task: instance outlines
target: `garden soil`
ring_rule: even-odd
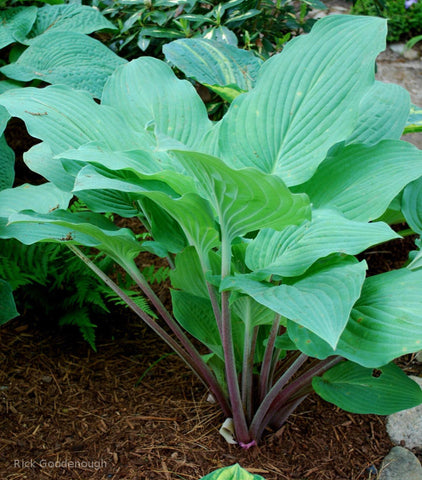
[[[207,401],[208,392],[179,358],[135,317],[126,310],[114,310],[111,316],[97,319],[97,352],[93,351],[72,328],[59,329],[55,318],[43,319],[43,312],[21,312],[21,316],[0,328],[0,480],[52,480],[61,479],[84,480],[196,480],[217,468],[237,463],[268,480],[374,480],[382,460],[392,447],[386,431],[384,417],[372,415],[352,415],[312,395],[299,408],[279,432],[268,431],[260,447],[245,451],[226,442],[217,432],[224,419],[217,406]],[[413,238],[393,241],[365,252],[360,258],[367,260],[371,273],[378,273],[400,267],[406,261],[409,250],[414,249]],[[6,133],[10,144],[18,150],[26,151],[24,129],[18,120],[13,120]],[[422,376],[422,366],[411,354],[398,361],[407,374]],[[18,154],[17,169],[17,185],[27,180],[37,184],[43,180],[28,173]],[[169,300],[167,285],[160,285],[157,292],[165,303]],[[145,266],[152,262],[147,255],[139,260]],[[422,460],[422,451],[413,452]]]

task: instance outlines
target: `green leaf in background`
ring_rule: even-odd
[[[199,480],[266,480],[259,475],[249,473],[247,470],[244,469],[237,464],[229,467],[224,467],[208,474]]]
[[[99,41],[79,33],[55,30],[37,37],[18,59],[15,63],[9,64],[0,69],[3,74],[12,79],[25,82],[38,79],[48,83],[68,85],[76,89],[85,90],[95,97],[100,98],[106,81],[115,69],[127,61],[118,56]]]
[[[390,362],[400,356],[420,350],[422,346],[422,312],[420,306],[420,300],[422,296],[422,270],[413,271],[404,268],[369,277],[365,280],[361,296],[354,306],[348,322],[335,350],[311,332],[305,329],[300,329],[292,322],[288,322],[288,332],[291,339],[295,342],[299,349],[308,355],[321,359],[325,358],[331,355],[339,355],[363,366],[371,368],[377,368]]]
[[[194,246],[200,256],[203,263],[208,256],[209,250],[219,245],[219,237],[214,219],[213,213],[208,202],[198,195],[194,193],[189,193],[177,199],[172,198],[165,194],[160,192],[145,192],[144,195],[153,201],[174,218],[181,228],[186,236],[188,240],[189,245]]]
[[[134,132],[124,117],[113,108],[103,105],[98,105],[88,92],[74,90],[67,86],[61,85],[53,85],[41,89],[32,87],[10,90],[0,96],[0,104],[4,106],[11,115],[22,119],[26,124],[29,134],[46,142],[54,155],[80,146],[90,142],[96,141],[111,149],[123,150],[130,149],[135,145],[149,146],[153,144],[150,136],[144,131]]]
[[[422,235],[422,177],[407,185],[403,192],[402,199],[402,211],[405,217],[408,224],[412,230]]]
[[[212,27],[204,33],[203,38],[216,42],[227,44],[236,47],[238,46],[238,40],[236,36],[233,31],[224,26],[220,25],[218,26]]]
[[[26,39],[21,34],[20,39],[23,43],[31,43],[34,38],[46,32],[59,31],[70,31],[76,33],[89,34],[95,31],[106,29],[111,30],[117,30],[116,26],[105,18],[98,9],[74,3],[69,4],[57,5],[46,5],[38,10],[35,22]]]
[[[46,183],[38,186],[25,184],[15,188],[10,188],[0,191],[0,217],[7,218],[13,214],[23,210],[32,210],[36,212],[44,214],[57,209],[66,209],[73,195],[58,189],[53,183]]]
[[[406,127],[405,127],[403,132],[404,134],[417,132],[421,132],[422,130],[422,108],[418,107],[415,105],[411,105],[410,113],[408,118],[407,121]]]
[[[11,44],[23,40],[31,29],[36,19],[38,9],[34,6],[30,6],[28,7],[20,7],[5,9],[0,12],[0,49],[1,49]]]
[[[315,377],[312,383],[315,390],[323,399],[336,405],[346,411],[361,414],[389,415],[396,412],[417,406],[422,403],[422,390],[418,384],[407,376],[397,365],[391,363],[376,370],[366,368],[351,362],[345,362],[339,364],[328,371],[321,377]]]
[[[335,348],[340,337],[348,321],[351,310],[355,302],[359,298],[367,267],[365,262],[358,263],[353,257],[341,258],[333,257],[314,265],[304,276],[297,279],[293,279],[291,283],[278,286],[268,286],[241,276],[230,277],[223,281],[222,289],[232,289],[240,291],[250,296],[263,305],[296,323],[300,326],[308,329]]]
[[[15,156],[14,152],[8,145],[4,136],[5,135],[0,135],[0,173],[1,171],[0,180],[0,191],[5,189],[12,188],[15,176]]]
[[[263,62],[250,51],[245,51],[234,46],[201,38],[193,38],[191,39],[180,39],[163,46],[163,52],[167,60],[183,72],[186,76],[194,79],[200,83],[209,86],[223,86],[236,85],[240,91],[248,91],[253,87],[260,68]]]
[[[398,85],[392,84],[387,84],[376,81],[361,102],[358,123],[350,136],[346,141],[346,144],[355,143],[364,143],[367,145],[373,145],[384,139],[400,139],[407,121],[409,115],[410,103],[410,95],[406,90]]]
[[[352,17],[340,15],[326,17],[318,21],[310,34],[297,37],[285,47],[282,53],[271,58],[261,68],[255,89],[236,98],[221,123],[218,140],[221,158],[228,164],[236,168],[253,166],[265,172],[278,174],[288,186],[300,184],[310,178],[333,144],[347,139],[354,129],[358,116],[360,102],[374,82],[374,61],[379,52],[384,49],[386,25],[384,20],[373,17]]]
[[[208,118],[206,108],[192,84],[185,80],[179,80],[168,65],[156,59],[149,57],[142,57],[117,69],[108,81],[103,91],[102,104],[112,106],[124,116],[134,130],[139,131],[151,126],[158,132],[179,141],[188,146],[194,147],[211,127],[211,123]]]
[[[0,313],[0,326],[19,315],[14,301],[12,289],[9,283],[1,279],[0,280],[0,306],[1,304]]]
[[[224,361],[224,356],[219,332],[210,300],[207,298],[200,297],[181,291],[175,290],[171,290],[171,295],[174,315],[181,326],[188,332],[204,344],[214,353]]]
[[[257,229],[267,227],[277,229],[281,229],[287,225],[300,223],[310,216],[310,207],[306,195],[296,195],[291,193],[280,178],[274,175],[269,175],[253,168],[247,168],[239,170],[233,170],[218,158],[194,152],[180,152],[177,157],[185,167],[198,181],[201,194],[212,204],[217,214],[222,230],[229,240],[233,240],[236,236],[240,236]]]
[[[170,271],[171,284],[174,288],[199,297],[208,299],[209,297],[204,274],[197,252],[192,246],[189,246],[176,256],[175,261],[175,268]]]
[[[401,238],[389,226],[382,222],[374,223],[364,223],[348,220],[337,211],[326,209],[312,211],[312,219],[308,220],[297,226],[290,226],[279,232],[268,229],[261,230],[248,246],[245,261],[247,266],[255,273],[261,273],[261,279],[274,274],[282,276],[297,276],[302,274],[317,260],[333,253],[339,252],[351,255],[355,255],[375,244],[382,243],[395,238]]]
[[[313,177],[306,183],[300,186],[297,190],[306,192],[315,208],[328,208],[339,209],[348,219],[358,221],[368,221],[376,219],[384,213],[392,201],[408,183],[422,176],[422,152],[408,142],[396,140],[385,140],[371,147],[359,144],[336,148],[321,164]]]

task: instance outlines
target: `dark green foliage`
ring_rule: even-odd
[[[98,7],[106,17],[118,27],[118,32],[109,37],[108,45],[122,56],[129,59],[138,57],[141,51],[153,56],[160,56],[162,46],[170,41],[180,38],[188,38],[199,36],[225,41],[232,44],[239,42],[240,47],[254,50],[265,57],[281,48],[291,35],[303,31],[308,32],[314,21],[304,18],[312,8],[325,8],[320,0],[294,2],[290,0],[284,1],[260,0],[232,0],[228,2],[191,0],[174,2],[174,1],[153,0],[142,2],[135,2],[131,5],[124,1],[108,0],[88,0],[83,3]]]
[[[422,3],[420,2],[413,4],[406,10],[404,0],[386,0],[384,6],[378,5],[372,0],[357,0],[352,9],[352,14],[363,15],[380,16],[388,19],[388,29],[387,42],[396,42],[400,40],[408,40],[413,37],[422,33]]]
[[[78,327],[83,337],[95,351],[95,332],[96,324],[91,320],[109,312],[107,304],[123,305],[121,299],[113,292],[82,262],[66,247],[60,244],[41,243],[27,246],[15,240],[0,240],[0,278],[10,283],[20,312],[30,310],[37,313],[42,312],[43,318],[57,320],[60,326],[71,325]],[[147,301],[132,289],[134,283],[127,277],[118,281],[124,290],[140,308],[151,314]],[[168,277],[169,269],[150,267],[144,268],[144,274],[150,283],[163,281]],[[114,264],[108,257],[91,257],[102,270],[111,273]]]

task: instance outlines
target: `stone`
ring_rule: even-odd
[[[417,351],[415,358],[417,362],[422,363],[422,351],[421,349],[418,353]]]
[[[387,431],[392,442],[397,445],[403,445],[410,449],[415,448],[422,448],[422,404],[416,407],[392,414],[387,417]],[[415,381],[422,387],[422,378],[411,376],[411,378]]]
[[[405,448],[398,446],[392,448],[388,455],[384,459],[381,466],[378,480],[422,480],[422,467],[416,456],[411,452]]]
[[[417,51],[413,49],[405,49],[404,53],[403,54],[404,57],[409,60],[415,60],[419,59],[420,55],[419,55],[418,51]]]

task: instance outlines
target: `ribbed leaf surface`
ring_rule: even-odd
[[[375,371],[350,362],[346,362],[338,365],[329,370],[321,377],[313,378],[313,386],[315,390],[321,397],[345,410],[353,413],[366,414],[389,415],[396,412],[417,406],[422,402],[422,390],[418,384],[407,376],[396,364],[389,364]]]
[[[26,82],[34,79],[38,79],[48,83],[69,85],[74,88],[89,91],[95,98],[100,98],[105,82],[115,69],[126,62],[97,40],[82,34],[71,32],[54,31],[42,35],[34,39],[29,48],[23,52],[16,62],[5,66],[0,69],[3,74],[12,79]]]
[[[364,223],[348,220],[335,210],[313,210],[311,221],[307,220],[298,226],[290,226],[279,232],[268,229],[261,230],[257,236],[248,246],[246,256],[246,265],[256,273],[262,274],[263,278],[273,274],[284,276],[297,276],[302,274],[318,259],[337,252],[355,255],[375,244],[384,242],[399,237],[389,226],[383,223]]]
[[[298,190],[306,192],[310,197],[315,208],[328,208],[339,209],[349,220],[362,221],[369,221],[380,217],[386,210],[392,201],[408,183],[422,176],[422,152],[408,142],[396,140],[385,140],[371,147],[363,145],[352,145],[336,148],[319,167],[317,171],[310,181],[300,186]]]
[[[17,41],[22,41],[31,29],[36,18],[38,9],[34,6],[27,6],[23,7],[19,7],[6,9],[0,12],[0,49],[1,49]]]
[[[253,166],[263,171],[280,175],[287,185],[297,185],[309,179],[332,145],[346,139],[353,131],[358,115],[360,102],[374,82],[374,62],[377,54],[385,48],[385,21],[378,18],[365,17],[329,16],[317,22],[310,34],[295,38],[281,53],[268,60],[261,69],[255,88],[247,94],[237,97],[221,123],[219,145],[223,159],[234,167]]]
[[[194,79],[203,84],[223,86],[231,85],[235,85],[240,89],[246,91],[251,89],[255,82],[259,70],[263,62],[250,51],[246,51],[225,43],[213,41],[202,38],[178,39],[177,40],[163,46],[163,52],[167,60],[183,72],[186,76]]]
[[[217,214],[221,228],[228,239],[232,240],[236,237],[257,229],[268,227],[276,229],[281,229],[288,225],[299,223],[310,216],[310,207],[306,196],[292,194],[280,178],[274,175],[269,175],[252,168],[233,170],[217,158],[194,152],[183,152],[178,154],[178,158],[185,167],[198,181],[201,194],[212,204]]]
[[[239,290],[249,295],[257,301],[302,327],[309,329],[319,337],[328,342],[334,349],[347,323],[352,307],[360,295],[365,276],[366,262],[356,263],[352,260],[334,258],[313,267],[302,277],[295,281],[290,285],[283,284],[279,286],[266,286],[258,282],[240,276],[229,278],[223,282],[222,288]]]
[[[130,124],[132,128],[138,131],[148,127],[154,128],[156,132],[166,135],[179,141],[188,146],[195,146],[211,126],[205,106],[191,83],[185,80],[179,80],[168,65],[156,59],[148,57],[142,57],[119,68],[108,81],[103,91],[102,104],[112,106],[122,114]]]

